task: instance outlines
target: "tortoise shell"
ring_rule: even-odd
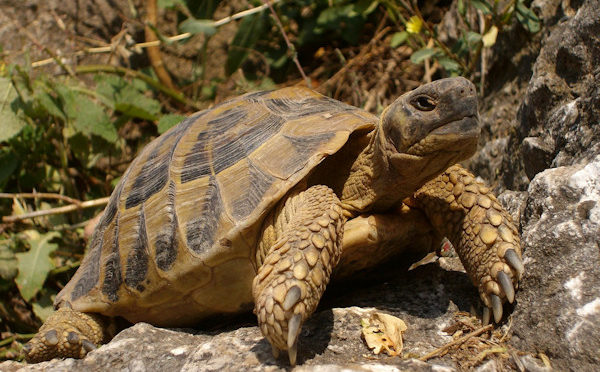
[[[275,91],[250,93],[191,116],[147,145],[130,166],[115,189],[92,238],[90,248],[79,270],[57,297],[55,306],[70,306],[75,310],[124,317],[132,322],[145,321],[164,326],[192,325],[200,319],[215,314],[237,312],[252,308],[251,284],[257,269],[254,263],[257,242],[264,217],[285,195],[326,157],[338,151],[354,131],[371,131],[379,119],[367,112],[321,95],[306,88],[293,87]]]

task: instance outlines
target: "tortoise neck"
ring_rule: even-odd
[[[431,157],[422,157],[399,153],[384,136],[379,126],[370,136],[368,143],[356,158],[342,187],[341,200],[344,207],[351,215],[357,215],[366,211],[375,212],[383,212],[397,206],[407,197],[412,196],[417,189],[456,161],[443,154]],[[431,166],[438,163],[439,167]]]
[[[391,167],[380,137],[378,128],[370,134],[370,138],[368,144],[357,157],[352,166],[348,177],[343,186],[341,194],[341,200],[345,209],[352,214],[356,215],[366,211],[381,210],[386,210],[390,208],[405,197],[405,193],[398,189],[394,190],[396,186],[395,178],[397,178]]]

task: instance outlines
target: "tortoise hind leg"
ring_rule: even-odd
[[[259,269],[253,283],[253,294],[255,301],[255,310],[262,333],[271,344],[275,355],[281,350],[288,350],[290,364],[295,365],[297,349],[297,341],[303,322],[315,310],[329,280],[332,270],[338,262],[341,252],[341,242],[344,219],[339,199],[328,187],[319,185],[293,196],[288,199],[271,224],[264,228],[263,239],[258,248],[267,252],[258,252]]]
[[[26,344],[23,349],[26,360],[30,363],[35,363],[48,360],[55,358],[64,358],[68,357],[77,358],[83,358],[90,351],[96,348],[97,345],[105,341],[106,329],[106,318],[96,314],[78,312],[67,307],[63,307],[51,314],[39,330],[35,337]]]

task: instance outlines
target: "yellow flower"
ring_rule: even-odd
[[[406,28],[407,32],[416,34],[420,32],[423,25],[422,20],[417,16],[412,16],[406,24]]]

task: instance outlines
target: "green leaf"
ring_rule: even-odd
[[[96,91],[100,96],[104,97],[103,102],[110,107],[114,109],[115,102],[116,96],[121,89],[126,86],[128,82],[120,76],[105,74],[99,74],[93,77],[97,84]]]
[[[485,14],[491,14],[493,10],[493,7],[488,2],[481,0],[471,0],[472,5],[477,9],[481,11]]]
[[[314,31],[316,34],[325,35],[329,38],[333,35],[336,37],[340,37],[345,41],[351,44],[357,44],[365,22],[366,17],[360,12],[361,8],[358,4],[348,4],[346,5],[335,5],[327,8],[321,12],[317,18],[317,26]]]
[[[210,84],[203,85],[201,89],[201,95],[202,99],[208,100],[212,100],[215,98],[217,89],[217,85],[213,83],[208,83]]]
[[[54,308],[53,304],[56,293],[50,293],[45,289],[41,294],[41,295],[32,305],[33,310],[36,316],[44,323],[48,316],[54,312]]]
[[[466,36],[467,42],[470,44],[475,44],[482,40],[482,35],[478,33],[471,31],[469,31]]]
[[[469,54],[470,49],[467,42],[466,43],[465,37],[466,36],[462,35],[451,48],[451,52],[457,55],[459,58],[464,57]]]
[[[129,116],[150,120],[156,120],[161,108],[160,103],[152,98],[147,97],[132,86],[127,84],[116,96],[115,99],[115,109]]]
[[[26,301],[30,301],[42,287],[45,280],[49,272],[55,267],[49,255],[57,249],[58,245],[49,241],[60,235],[58,232],[50,232],[41,234],[34,230],[29,230],[24,233],[28,236],[30,248],[28,252],[16,254],[19,272],[15,280],[22,296]]]
[[[83,166],[89,169],[90,167],[90,158],[93,157],[93,153],[91,150],[90,142],[90,138],[82,133],[78,132],[71,135],[65,135],[65,137],[68,137],[68,143],[73,155],[81,164]]]
[[[197,34],[201,33],[207,35],[205,36],[210,36],[216,33],[217,29],[214,25],[214,21],[209,19],[199,19],[189,18],[182,22],[179,26],[179,31],[183,33],[188,32],[192,34]]]
[[[400,32],[396,32],[392,37],[390,43],[391,48],[395,48],[403,44],[404,44],[408,37],[408,32],[404,31]]]
[[[367,0],[360,0],[354,4],[354,10],[358,13],[364,16],[366,16],[373,12],[377,7],[379,5],[379,1]]]
[[[157,6],[161,9],[171,8],[175,8],[176,5],[184,3],[181,1],[183,0],[158,0],[157,2]]]
[[[117,133],[116,129],[105,112],[105,108],[90,99],[86,96],[65,86],[57,86],[56,88],[63,103],[63,109],[70,123],[75,130],[87,135],[93,134],[99,136],[111,143],[117,141]]]
[[[169,129],[185,119],[185,116],[173,114],[166,114],[168,115],[163,115],[159,120],[157,125],[158,129],[158,132],[161,134],[165,132]]]
[[[455,72],[459,72],[461,68],[459,63],[456,61],[446,56],[443,56],[437,59],[441,66],[446,70],[451,73]]]
[[[151,90],[154,89],[149,83],[145,81],[137,78],[133,78],[129,84],[133,86],[136,89],[141,92],[146,92]],[[150,77],[154,79],[155,80],[157,80],[157,78],[153,76]],[[139,71],[142,72],[144,71]]]
[[[103,101],[112,108],[126,115],[147,120],[156,120],[161,109],[160,102],[146,96],[144,92],[148,90],[148,86],[139,80],[135,79],[130,82],[118,76],[101,75],[95,78],[97,83],[96,92],[103,97]]]
[[[344,6],[332,6],[325,9],[321,12],[317,18],[317,24],[324,27],[328,28],[335,24],[339,27],[340,19],[354,17],[360,15],[356,11],[352,5],[346,5]]]
[[[0,191],[4,188],[5,183],[16,169],[19,163],[17,155],[11,151],[0,154]]]
[[[538,32],[541,28],[541,23],[539,19],[533,11],[525,6],[522,0],[516,2],[516,16],[518,20],[530,33],[534,33]]]
[[[268,25],[266,13],[262,12],[261,14],[255,14],[248,16],[243,19],[231,44],[225,67],[226,74],[229,76],[237,70],[248,56],[249,52],[260,38]]]
[[[269,59],[269,64],[272,68],[277,69],[284,67],[287,62],[291,59],[289,57],[285,51],[283,50],[272,51],[270,58]]]
[[[413,53],[410,58],[411,62],[415,64],[419,64],[420,63],[426,59],[433,56],[436,52],[436,49],[432,48],[423,48]]]
[[[9,78],[4,77],[0,77],[0,121],[1,125],[0,136],[0,142],[8,140],[17,135],[25,127],[27,123],[19,118],[16,113],[14,106],[17,102],[19,100],[17,92]]]
[[[18,263],[14,253],[13,252],[10,247],[10,241],[6,240],[0,240],[0,278],[5,280],[10,281],[17,275],[18,269]]]
[[[48,114],[65,120],[66,118],[64,114],[60,108],[57,103],[51,95],[43,91],[36,91],[35,97],[40,105]]]
[[[457,8],[460,15],[464,17],[466,13],[466,8],[464,2],[464,0],[458,0]]]
[[[184,0],[185,4],[194,17],[198,19],[208,19],[213,18],[216,9],[221,1],[222,0]]]

